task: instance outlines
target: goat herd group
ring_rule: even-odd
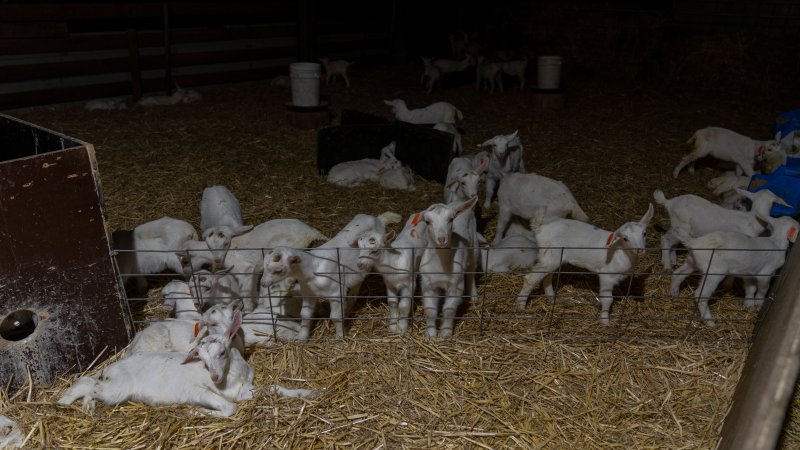
[[[444,338],[453,335],[455,315],[463,300],[477,298],[476,273],[524,271],[524,285],[516,300],[517,309],[524,309],[531,290],[541,282],[545,296],[554,297],[553,274],[563,264],[572,264],[599,275],[600,322],[608,325],[614,287],[629,274],[645,252],[647,227],[655,212],[652,202],[639,220],[630,221],[611,231],[589,225],[588,218],[564,183],[524,170],[522,142],[517,132],[493,137],[480,145],[488,150],[451,159],[444,188],[444,201],[409,215],[399,233],[386,227],[403,219],[393,211],[374,216],[359,213],[331,239],[297,219],[274,219],[256,226],[245,225],[237,198],[224,185],[205,188],[200,205],[202,234],[186,221],[165,217],[126,231],[115,231],[113,238],[123,279],[136,279],[139,290],[147,284],[142,275],[173,271],[190,281],[173,280],[161,289],[165,306],[174,311],[174,319],[152,322],[138,333],[120,360],[106,367],[99,375],[81,377],[59,400],[65,405],[82,398],[86,407],[98,400],[113,405],[130,399],[156,405],[186,403],[201,406],[213,414],[231,415],[238,401],[253,397],[253,370],[242,356],[245,346],[274,343],[276,339],[305,340],[310,336],[313,316],[319,299],[328,301],[337,338],[343,338],[347,297],[355,294],[368,273],[381,273],[390,310],[389,327],[394,334],[407,332],[415,293],[419,285],[427,336]],[[685,260],[674,272],[669,293],[676,297],[685,278],[695,271],[704,274],[696,295],[701,321],[714,325],[707,302],[726,275],[744,280],[745,306],[760,307],[773,274],[783,265],[790,242],[794,242],[800,224],[790,217],[770,217],[772,205],[787,203],[767,189],[754,192],[744,190],[758,160],[777,155],[785,161],[788,145],[779,137],[761,142],[718,127],[698,130],[690,140],[695,149],[675,167],[674,176],[698,158],[709,155],[735,163],[741,176],[730,173],[709,182],[734,206],[750,202],[751,208],[727,208],[691,194],[669,199],[658,189],[653,198],[667,210],[672,226],[661,238],[663,267],[670,268],[677,262],[674,247],[681,242],[688,251]],[[408,110],[402,100],[387,101],[399,121],[453,124],[461,112],[443,101],[421,110]],[[389,167],[395,167],[394,143],[387,145],[378,160],[354,161],[343,171],[354,185]],[[478,231],[473,210],[478,201],[478,187],[482,179],[485,185],[484,207],[488,209],[496,195],[499,208],[496,235],[490,245]],[[270,391],[293,397],[311,397],[315,392],[272,385]],[[308,250],[317,241],[326,242]]]

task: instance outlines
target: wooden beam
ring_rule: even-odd
[[[774,301],[767,301],[762,311],[755,340],[749,352],[739,381],[735,391],[731,407],[724,421],[718,449],[738,449],[761,450],[773,449],[778,441],[788,407],[790,403],[800,367],[800,275],[800,252],[795,248],[789,255],[776,288]]]

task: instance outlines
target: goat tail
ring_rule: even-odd
[[[653,196],[656,202],[662,205],[667,205],[668,201],[668,200],[665,195],[660,189],[656,189],[653,194]]]
[[[589,222],[589,218],[588,216],[577,203],[576,203],[572,210],[571,215],[573,219],[588,223]]]
[[[391,224],[399,223],[402,219],[402,216],[394,212],[388,211],[377,216],[378,220],[385,226]]]
[[[463,120],[463,115],[461,111],[457,108],[455,108],[456,115],[458,119],[459,120]]]
[[[699,130],[695,131],[691,137],[687,140],[687,143],[695,148],[697,147],[699,142],[703,140],[702,137],[704,128]]]

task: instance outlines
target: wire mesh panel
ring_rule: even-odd
[[[476,279],[476,291],[470,292],[468,285],[456,313],[454,334],[483,335],[511,338],[515,336],[539,336],[552,339],[604,340],[655,338],[747,342],[752,338],[759,306],[770,299],[759,286],[769,286],[779,273],[743,273],[732,267],[724,271],[709,271],[714,265],[689,273],[677,266],[669,270],[662,269],[659,248],[648,248],[630,272],[621,274],[602,272],[598,274],[565,263],[549,274],[536,267],[520,268],[508,273],[485,273],[481,267],[457,275]],[[269,285],[261,283],[263,266],[259,263],[271,249],[241,249],[254,253],[256,264],[232,266],[216,273],[188,268],[186,276],[172,273],[146,275],[151,287],[150,292],[130,295],[127,300],[139,328],[151,320],[168,316],[161,304],[160,288],[170,279],[186,279],[205,306],[222,303],[244,308],[244,324],[264,324],[259,335],[266,341],[286,340],[297,334],[303,302],[301,283],[326,283],[336,286],[337,296],[324,298],[305,295],[309,305],[313,305],[311,339],[333,339],[335,335],[330,316],[331,304],[345,300],[345,336],[360,339],[400,333],[397,323],[407,317],[402,305],[408,302],[408,333],[425,334],[426,325],[417,270],[382,267],[380,271],[355,264],[353,257],[343,258],[341,253],[358,251],[350,249],[334,249],[325,257],[334,262],[333,269],[304,275],[308,279],[299,282],[288,271],[284,280]],[[599,275],[623,275],[614,287],[610,318],[607,325],[600,320]],[[411,298],[387,296],[386,276],[402,276],[414,281],[415,289]],[[552,282],[554,296],[546,295],[543,286],[534,286],[529,295],[521,294],[528,279],[543,278]],[[697,297],[701,291],[709,306],[714,325],[699,315]],[[222,292],[212,286],[221,277],[232,278],[237,286]],[[709,249],[711,262],[724,259],[725,252],[748,252],[743,250]],[[753,251],[751,259],[769,253],[778,253],[781,260],[787,251],[772,248]],[[388,248],[381,251],[409,250],[416,261],[425,248]],[[474,249],[480,253],[483,267],[495,248]],[[686,260],[685,252],[679,252],[679,263]],[[676,281],[680,283],[678,290],[670,288]],[[509,249],[530,250],[530,246]],[[120,273],[124,278],[134,274]],[[560,253],[565,249],[549,249]]]

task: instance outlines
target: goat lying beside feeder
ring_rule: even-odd
[[[232,351],[232,341],[241,323],[241,313],[237,313],[234,322],[224,335],[212,334],[202,339],[197,347],[188,352],[169,352],[137,353],[111,364],[103,369],[97,375],[80,377],[62,396],[57,402],[67,406],[79,399],[83,399],[83,406],[93,412],[97,399],[110,406],[129,401],[142,402],[154,406],[184,404],[199,406],[207,413],[220,416],[230,416],[236,411],[236,402],[253,398],[254,392],[258,389],[253,386],[254,371],[238,351]],[[310,397],[314,395],[313,391],[301,389],[294,390],[273,385],[268,388],[282,396],[299,397]]]

